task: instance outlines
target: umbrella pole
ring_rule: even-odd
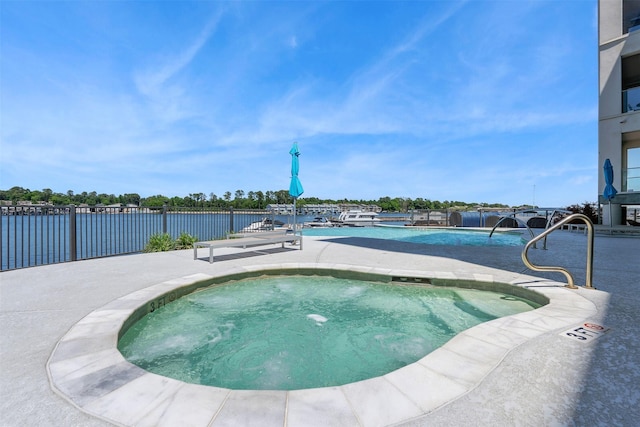
[[[613,222],[612,213],[611,202],[609,199],[609,211],[610,219],[610,236],[612,233],[612,228]]]

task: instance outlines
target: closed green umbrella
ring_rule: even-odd
[[[290,184],[289,193],[294,199],[294,218],[293,216],[294,232],[295,232],[297,227],[296,220],[296,201],[299,196],[303,194],[304,191],[301,183],[298,177],[299,169],[299,159],[300,151],[299,153],[297,142],[295,142],[289,152],[292,156],[291,173],[291,180]]]

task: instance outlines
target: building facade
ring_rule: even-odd
[[[599,202],[602,206],[602,224],[619,225],[626,223],[631,211],[635,212],[640,204],[640,0],[598,0],[599,22],[598,28],[599,58],[599,134],[598,139],[599,179],[598,184]],[[613,185],[618,192],[610,201],[601,196],[606,185],[602,167],[606,159],[610,159],[614,172]]]

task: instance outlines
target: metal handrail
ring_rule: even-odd
[[[519,218],[515,217],[515,213],[513,213],[508,216],[504,216],[497,221],[497,222],[493,227],[490,233],[489,238],[491,238],[495,230],[498,226],[500,224],[505,220],[508,219],[513,219],[518,223],[524,225],[530,233],[532,238],[533,239],[535,235],[527,223]],[[535,249],[535,245],[534,243],[534,247]]]
[[[490,233],[490,237],[491,237],[496,228],[506,219],[512,218],[518,223],[523,225],[527,228],[530,233],[532,238],[535,236],[532,230],[529,226],[527,222],[515,216],[521,213],[531,211],[529,210],[521,210],[502,217],[500,219],[493,227]],[[547,219],[545,229],[549,228],[553,219],[557,213],[566,213],[570,211],[562,209],[554,209],[551,214]],[[546,236],[543,243],[543,249],[546,250],[547,248],[547,241]],[[536,249],[537,247],[534,242],[533,248]],[[546,208],[544,212],[549,212]]]
[[[565,214],[571,211],[569,211],[562,209],[555,209],[551,212],[553,213],[548,217],[546,222],[545,229],[549,229],[556,214],[556,213]],[[547,248],[547,237],[545,236],[543,244],[543,249],[546,250]]]
[[[530,247],[540,240],[548,235],[553,231],[561,227],[571,221],[576,219],[580,219],[586,224],[588,232],[587,241],[586,283],[585,288],[594,289],[592,281],[593,265],[593,254],[594,232],[593,222],[584,214],[573,214],[563,219],[528,242],[522,252],[522,259],[525,265],[530,269],[536,271],[559,272],[565,275],[568,282],[567,287],[573,289],[577,289],[573,277],[568,270],[561,267],[553,266],[538,266],[533,264],[529,261],[527,253]]]

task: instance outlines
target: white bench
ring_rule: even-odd
[[[278,243],[281,243],[283,248],[286,242],[292,243],[299,242],[300,246],[300,250],[302,250],[302,236],[285,230],[281,231],[274,231],[234,234],[229,234],[226,239],[218,240],[194,242],[194,260],[197,260],[197,251],[199,247],[209,248],[209,262],[213,264],[213,250],[216,248],[245,248]]]

